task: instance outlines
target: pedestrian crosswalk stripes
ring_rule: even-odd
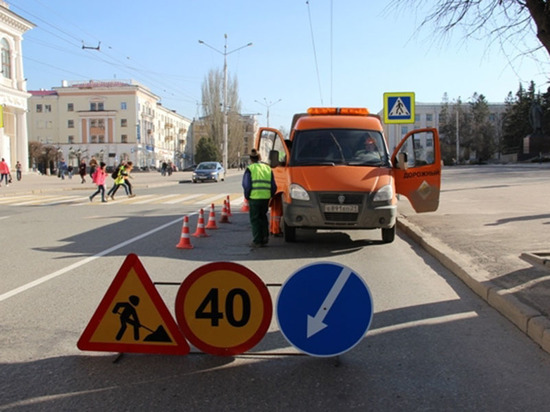
[[[52,194],[44,195],[37,194],[0,197],[0,206],[93,206],[107,206],[116,204],[135,205],[155,204],[174,205],[190,205],[207,208],[213,203],[217,206],[223,206],[223,202],[229,196],[231,204],[233,210],[240,208],[244,201],[243,193],[228,193],[220,194],[203,193],[199,194],[175,194],[159,195],[145,194],[130,198],[126,196],[115,196],[115,200],[108,199],[108,203],[102,203],[99,195],[94,198],[93,202],[90,202],[89,197],[85,195]]]

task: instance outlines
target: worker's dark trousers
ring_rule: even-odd
[[[250,223],[252,228],[253,242],[258,245],[267,244],[269,239],[269,227],[267,214],[269,206],[269,199],[249,199],[249,215]]]

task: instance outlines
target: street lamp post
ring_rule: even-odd
[[[227,34],[224,35],[225,39],[224,50],[223,52],[217,49],[201,40],[199,40],[199,43],[204,45],[221,54],[224,56],[224,68],[223,91],[223,166],[227,169],[229,168],[228,161],[228,124],[227,101],[227,55],[231,54],[246,47],[250,46],[254,43],[249,43],[233,50],[227,53]]]
[[[261,102],[257,100],[254,101],[266,107],[267,111],[267,117],[266,115],[267,121],[267,127],[269,127],[269,111],[270,107],[276,104],[281,101],[283,100],[281,99],[280,99],[275,102],[271,102],[271,101],[268,103],[266,98],[264,96],[264,103]]]

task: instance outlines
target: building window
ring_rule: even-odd
[[[11,58],[10,47],[8,41],[4,38],[0,41],[1,55],[1,70],[3,77],[11,79]]]
[[[128,143],[128,136],[126,135],[121,135],[121,143]]]
[[[90,111],[103,111],[104,109],[104,103],[102,102],[91,102],[90,105]]]
[[[403,136],[407,134],[408,132],[408,126],[401,126],[401,135]]]
[[[74,128],[74,120],[68,120],[68,124],[67,127],[70,128]]]
[[[44,111],[47,112],[51,112],[51,105],[45,105],[44,107]]]
[[[71,112],[74,111],[74,107],[73,103],[68,103],[67,106],[67,111]]]
[[[68,143],[70,144],[74,144],[74,137],[73,135],[69,135],[68,138]]]
[[[120,107],[121,110],[127,110],[127,103],[125,102],[121,102]]]
[[[420,116],[419,114],[415,114],[415,122],[419,122],[420,120]]]
[[[42,111],[42,104],[37,104],[36,107],[36,111],[37,113],[41,113]]]
[[[105,136],[103,135],[99,135],[98,138],[98,142],[101,143],[105,143]]]
[[[98,136],[96,135],[91,135],[91,143],[98,143]]]
[[[427,113],[429,114],[426,114],[426,121],[429,122],[433,121],[433,115],[431,113]]]
[[[127,119],[121,119],[121,127],[127,127]]]

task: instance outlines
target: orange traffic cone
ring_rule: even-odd
[[[216,219],[214,209],[214,205],[212,202],[211,206],[211,210],[209,215],[209,219],[207,224],[206,229],[218,229],[218,228],[216,224]]]
[[[221,217],[219,222],[222,223],[230,223],[227,211],[227,202],[228,201],[224,200],[224,205],[223,205]]]
[[[182,231],[180,239],[180,241],[176,246],[177,248],[184,249],[192,249],[193,247],[190,242],[189,232],[188,225],[188,215],[184,216]]]
[[[231,196],[227,195],[227,214],[228,216],[232,216],[230,205],[230,197]]]
[[[204,212],[202,208],[201,207],[199,214],[198,222],[197,224],[197,228],[194,234],[192,235],[195,237],[206,237],[210,236],[206,233],[205,229],[204,220]]]
[[[247,199],[245,197],[244,202],[240,210],[242,211],[240,212],[249,212],[249,204]]]

